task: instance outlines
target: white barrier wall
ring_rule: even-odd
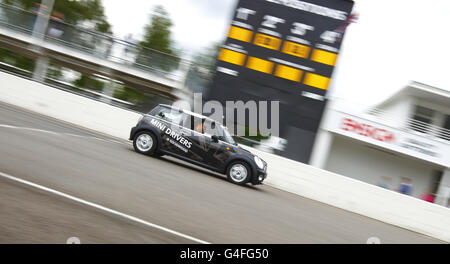
[[[120,138],[128,139],[130,128],[135,126],[140,116],[139,114],[116,107],[84,97],[60,90],[29,80],[2,72],[0,72],[0,100],[12,104],[55,118]]]
[[[359,181],[281,157],[254,149],[245,147],[268,162],[268,177],[265,182],[268,185],[296,194],[388,223],[450,242],[450,209],[391,191]],[[140,114],[125,110],[56,89],[12,75],[0,72],[0,100],[12,104],[46,115],[123,139],[128,139],[130,128],[136,124]]]
[[[373,185],[297,162],[251,148],[247,148],[268,162],[268,177],[265,182],[271,186],[337,207],[376,219],[394,225],[434,237],[445,241],[450,242],[450,209]]]

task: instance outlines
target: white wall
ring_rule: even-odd
[[[428,235],[445,241],[450,242],[450,209],[381,188],[359,181],[291,160],[250,148],[250,150],[268,162],[268,176],[266,184],[283,190],[382,221]],[[135,125],[139,115],[133,112],[117,108],[98,102],[11,75],[0,72],[0,101],[12,104],[82,126],[118,137],[127,139],[131,127]]]
[[[55,118],[120,138],[128,139],[130,128],[136,124],[140,115],[134,112],[125,110],[103,103],[67,92],[49,87],[41,84],[5,73],[0,72],[0,100],[12,104]]]
[[[381,221],[450,242],[450,209],[418,199],[347,177],[267,153],[258,150],[245,147],[268,162],[268,177],[265,182],[271,186],[308,198],[376,219]]]
[[[402,98],[397,100],[390,104],[379,109],[385,112],[378,117],[384,119],[387,125],[398,128],[402,128],[406,127],[406,123],[407,119],[412,117],[411,114],[414,109],[414,100],[411,98]]]
[[[419,198],[423,194],[428,192],[431,186],[433,170],[437,169],[442,170],[442,169],[409,157],[402,156],[384,151],[382,151],[356,140],[352,140],[339,136],[335,136],[332,145],[325,168],[327,170],[372,184],[377,185],[383,180],[382,176],[392,178],[390,189],[395,189],[399,186],[401,177],[406,177],[412,180],[413,189],[412,190],[412,195]]]

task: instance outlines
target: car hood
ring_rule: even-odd
[[[255,157],[256,155],[249,151],[245,149],[238,145],[236,146],[234,146],[236,152],[237,152],[244,155],[248,156],[248,157],[253,159],[254,155]]]

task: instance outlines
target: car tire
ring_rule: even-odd
[[[157,148],[158,143],[156,138],[154,134],[152,132],[146,131],[141,131],[135,135],[133,142],[133,146],[136,152],[146,155],[155,155]]]
[[[230,182],[235,183],[233,184],[243,185],[249,182],[251,178],[251,169],[249,165],[246,162],[242,161],[233,161],[228,167],[226,172],[227,178]]]

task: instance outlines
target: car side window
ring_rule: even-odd
[[[187,114],[184,114],[182,124],[183,127],[187,129],[192,130],[192,116]]]
[[[154,116],[155,116],[160,112],[163,107],[161,106],[157,106],[151,110],[148,114]]]
[[[204,127],[203,120],[200,118],[187,114],[185,114],[185,116],[183,119],[183,127],[195,131],[199,133],[204,133]]]
[[[163,107],[161,107],[160,110],[155,112],[154,116],[162,119],[171,123],[178,125],[180,125],[183,117],[183,113],[178,111]]]
[[[204,120],[201,119],[197,117],[193,117],[193,124],[194,128],[193,130],[199,133],[204,133]]]
[[[204,134],[211,136],[214,135],[218,136],[220,138],[221,135],[222,137],[222,131],[220,127],[216,122],[209,120],[205,120],[204,125]]]

